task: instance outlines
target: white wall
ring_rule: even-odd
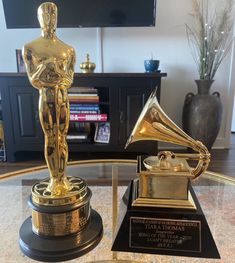
[[[181,126],[181,117],[183,104],[185,95],[189,92],[196,92],[196,87],[193,80],[198,78],[197,71],[188,46],[184,25],[189,19],[189,14],[191,10],[191,1],[187,0],[157,0],[157,14],[156,27],[152,28],[108,28],[102,29],[103,53],[103,60],[104,72],[143,72],[144,68],[143,63],[144,59],[148,59],[153,54],[155,59],[160,59],[160,68],[163,72],[167,72],[168,76],[163,80],[162,87],[161,104],[166,112],[177,124]],[[1,1],[0,6],[0,72],[16,72],[15,49],[21,48],[24,44],[37,37],[40,33],[39,29],[28,30],[30,29],[6,30],[5,21]],[[76,49],[77,55],[77,60],[76,71],[79,72],[79,63],[85,59],[86,52],[90,53],[92,61],[98,64],[99,54],[99,50],[97,50],[97,33],[96,29],[59,29],[57,33],[59,37],[65,42],[70,44]],[[215,146],[220,147],[224,147],[229,139],[225,137],[227,127],[226,118],[230,113],[231,107],[227,106],[233,102],[228,94],[231,94],[229,81],[231,56],[230,53],[223,62],[216,76],[216,80],[212,87],[212,91],[220,91],[224,109],[221,129],[217,140]]]
[[[15,49],[21,49],[25,43],[29,42],[36,38],[40,35],[40,29],[6,29],[4,14],[2,3],[0,0],[0,72],[16,72],[17,70],[15,53]],[[80,71],[79,70],[79,66],[80,62],[85,61],[86,57],[86,53],[89,52],[91,58],[96,62],[97,53],[96,46],[96,28],[91,28],[89,29],[58,29],[57,32],[58,37],[75,48],[77,56],[76,72]]]

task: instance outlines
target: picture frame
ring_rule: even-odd
[[[94,139],[95,142],[104,143],[109,143],[110,137],[110,123],[108,122],[104,122],[106,123],[96,123],[96,127]]]
[[[24,63],[22,55],[22,50],[20,49],[16,49],[16,56],[17,68],[17,72],[20,73],[25,73],[26,71],[25,63]]]

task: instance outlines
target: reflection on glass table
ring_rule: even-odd
[[[69,261],[70,262],[86,262],[102,260],[110,260],[114,258],[152,263],[156,262],[224,262],[229,263],[235,262],[235,180],[230,177],[208,172],[193,182],[193,187],[207,220],[214,238],[222,260],[203,259],[157,255],[118,252],[118,253],[111,252],[113,226],[112,213],[115,215],[117,206],[115,198],[117,182],[117,179],[124,178],[126,175],[134,177],[136,172],[136,162],[128,160],[96,160],[94,161],[82,161],[70,163],[67,169],[67,174],[69,175],[82,177],[87,181],[94,178],[113,177],[113,190],[111,186],[91,186],[92,194],[91,204],[93,208],[99,212],[103,219],[104,231],[104,235],[99,245],[89,253],[79,258]],[[35,262],[21,253],[18,243],[19,236],[18,232],[22,223],[31,213],[30,209],[27,204],[27,199],[31,191],[31,187],[37,180],[41,180],[49,176],[46,166],[33,168],[7,174],[0,176],[0,237],[0,262]],[[117,195],[119,201],[126,189],[126,186],[119,186]],[[114,225],[117,218],[114,216]]]

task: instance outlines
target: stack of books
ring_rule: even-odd
[[[73,87],[69,89],[69,95],[68,93],[69,101],[72,103],[95,103],[99,102],[99,97],[96,89],[92,87]]]
[[[69,89],[69,93],[68,96],[70,104],[70,121],[81,122],[90,121],[99,122],[103,122],[107,121],[107,114],[102,114],[100,113],[99,102],[99,98],[98,94],[97,89],[96,89],[92,87],[73,87]]]
[[[90,138],[89,137],[91,130],[91,128],[90,123],[86,122],[87,123],[81,122],[70,122],[69,128],[69,132],[67,135],[67,139],[68,141],[79,142],[90,142]]]

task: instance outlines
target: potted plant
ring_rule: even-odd
[[[158,72],[158,68],[159,68],[160,61],[158,60],[153,59],[153,55],[151,52],[151,58],[149,59],[144,60],[144,65],[146,74],[147,73],[151,73]]]
[[[232,44],[233,12],[233,0],[227,0],[223,1],[224,5],[218,13],[215,9],[212,13],[209,0],[193,0],[193,12],[192,17],[194,22],[193,25],[186,24],[186,31],[189,45],[191,49],[194,61],[196,63],[199,76],[199,80],[195,80],[199,94],[188,93],[186,96],[183,111],[183,128],[192,138],[202,141],[210,150],[218,134],[220,128],[222,112],[222,106],[219,93],[217,92],[210,94],[210,88],[214,80],[215,75],[221,63],[227,54]]]

